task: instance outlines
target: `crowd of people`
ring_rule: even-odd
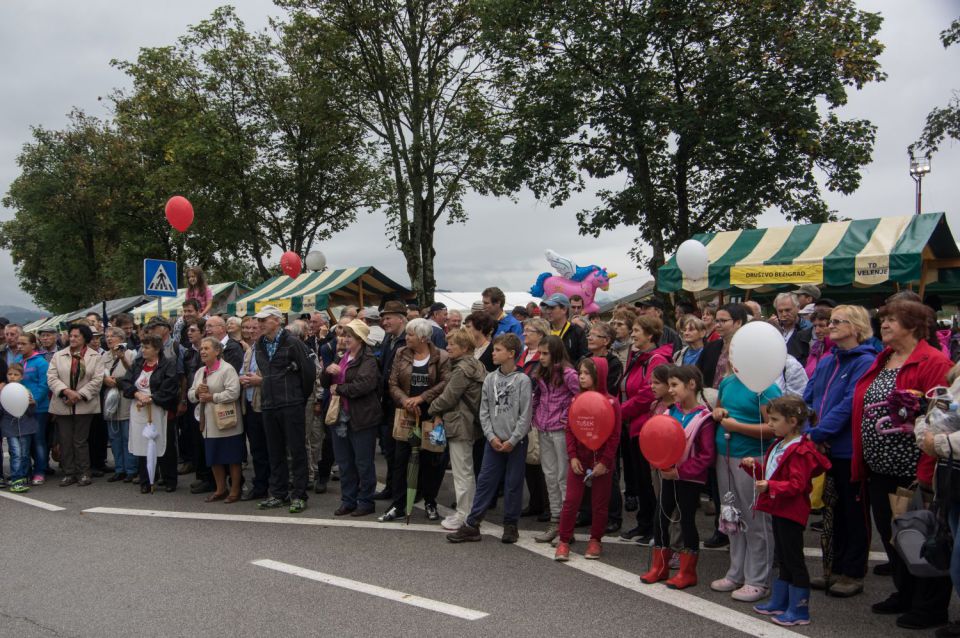
[[[913,488],[927,504],[960,439],[927,427],[919,410],[900,419],[919,420],[917,430],[882,427],[902,407],[890,399],[902,393],[923,397],[959,377],[948,331],[939,328],[934,311],[912,292],[897,293],[875,309],[835,303],[811,285],[777,295],[769,317],[755,301],[697,308],[684,302],[668,311],[658,298],[617,306],[608,320],[582,314],[583,300],[555,293],[539,303],[507,310],[503,291],[489,287],[467,315],[437,303],[423,310],[396,298],[370,308],[344,307],[337,321],[320,312],[289,319],[274,305],[242,318],[214,316],[201,271],[190,269],[191,293],[175,323],[157,315],[139,327],[128,314],[115,315],[105,327],[95,312],[65,328],[26,333],[14,323],[4,325],[0,375],[29,389],[32,406],[22,418],[0,417],[10,456],[9,490],[22,493],[60,471],[60,486],[87,486],[97,477],[134,484],[145,494],[178,490],[178,476],[194,474],[189,490],[211,502],[256,501],[258,508],[304,512],[310,493],[324,494],[336,464],[341,485],[337,516],[373,516],[382,500],[381,523],[409,519],[412,501],[422,499],[426,518],[447,528],[450,543],[480,541],[484,516],[502,500],[503,543],[517,542],[522,517],[548,523],[534,538],[555,545],[555,560],[569,560],[575,527],[590,526],[584,558],[600,558],[604,536],[615,534],[651,548],[651,567],[640,580],[679,589],[697,586],[700,547],[729,547],[729,568],[708,584],[782,625],[808,624],[811,587],[844,598],[863,593],[872,526],[878,530],[888,561],[873,571],[892,576],[896,592],[871,607],[877,614],[895,614],[898,627],[918,629],[946,624],[952,577],[917,578],[891,543],[892,493]],[[769,321],[781,331],[788,355],[781,376],[761,393],[752,391],[738,378],[729,354],[733,336],[750,321]],[[614,409],[616,428],[597,449],[585,447],[567,422],[573,400],[586,390],[599,393]],[[686,445],[679,463],[665,469],[652,468],[638,444],[645,424],[665,414],[682,424]],[[821,482],[823,573],[811,579],[802,553],[814,479]],[[449,466],[456,503],[441,521],[437,497]],[[698,509],[713,511],[713,533],[702,541],[694,518]],[[157,471],[148,466],[148,425],[156,428]],[[385,486],[377,491],[377,447],[386,459]],[[945,501],[954,534],[960,517],[960,502]],[[960,543],[956,544],[951,575],[960,592]],[[960,625],[947,625],[937,635],[960,635]]]

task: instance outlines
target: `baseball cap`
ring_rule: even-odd
[[[447,309],[447,306],[441,302],[434,302],[429,308],[429,314],[431,315],[438,311]]]
[[[379,321],[381,318],[381,314],[377,307],[373,306],[364,308],[364,320]]]
[[[565,308],[569,308],[570,304],[569,298],[565,294],[557,292],[542,301],[540,305],[551,307],[562,306]]]
[[[282,318],[282,313],[279,308],[272,305],[264,305],[259,312],[254,315],[254,318],[259,319],[265,319],[271,317]]]
[[[792,290],[793,294],[803,294],[812,297],[815,301],[819,299],[821,295],[821,293],[818,287],[814,285],[810,284],[805,284],[800,286],[796,290]]]
[[[656,308],[660,310],[664,310],[664,304],[659,298],[655,297],[651,297],[651,298],[643,300],[638,301],[634,303],[635,307],[651,307]]]

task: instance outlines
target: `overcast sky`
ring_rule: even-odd
[[[134,59],[140,47],[168,45],[224,2],[173,0],[154,2],[21,0],[0,2],[0,55],[5,98],[0,105],[0,191],[5,192],[17,174],[16,157],[33,124],[56,129],[66,125],[66,112],[77,106],[98,117],[110,116],[97,98],[126,83],[123,75],[108,65],[111,58]],[[885,18],[880,38],[887,47],[880,59],[889,79],[853,93],[841,116],[869,118],[879,128],[872,163],[865,169],[860,189],[851,196],[826,195],[830,206],[843,216],[857,218],[911,214],[914,209],[914,185],[908,174],[906,147],[917,138],[929,109],[947,103],[955,89],[960,89],[960,45],[944,51],[937,36],[960,12],[960,2],[949,0],[905,2],[871,0],[858,3],[866,10],[881,12]],[[464,226],[443,226],[436,234],[438,286],[451,291],[475,291],[492,284],[508,290],[527,290],[540,272],[549,269],[542,252],[549,248],[582,264],[597,263],[620,274],[609,291],[616,296],[628,294],[652,277],[628,258],[634,234],[626,228],[604,233],[598,240],[577,235],[576,211],[595,204],[596,183],[590,191],[576,196],[561,209],[552,209],[524,193],[516,201],[468,195],[465,205],[472,219]],[[331,267],[373,265],[401,283],[408,282],[402,255],[383,238],[383,214],[370,214],[322,248]],[[933,159],[932,172],[924,182],[924,212],[947,211],[953,231],[960,232],[960,149],[949,141]],[[10,255],[0,250],[0,303],[33,307],[32,299],[19,289]],[[267,0],[240,0],[234,4],[249,28],[262,28],[278,10]],[[773,212],[761,216],[758,226],[783,226],[783,217]],[[10,219],[13,211],[1,210],[0,219]]]

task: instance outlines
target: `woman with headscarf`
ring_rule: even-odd
[[[51,396],[49,413],[57,416],[57,424],[61,449],[61,466],[65,474],[59,485],[66,486],[77,484],[83,486],[90,485],[90,459],[88,439],[92,418],[101,411],[99,391],[103,380],[103,364],[101,356],[95,348],[90,346],[94,334],[87,325],[72,325],[68,332],[68,347],[57,352],[50,362],[47,374],[47,381]]]

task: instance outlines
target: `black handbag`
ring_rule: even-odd
[[[952,446],[948,440],[950,447],[950,455],[947,463],[938,463],[935,476],[935,485],[936,495],[931,508],[936,514],[936,523],[933,533],[927,537],[921,549],[920,556],[937,569],[948,572],[951,563],[954,544],[954,540],[949,524],[948,517],[950,509],[959,503],[960,480],[955,480],[955,474],[959,471],[954,464]]]

